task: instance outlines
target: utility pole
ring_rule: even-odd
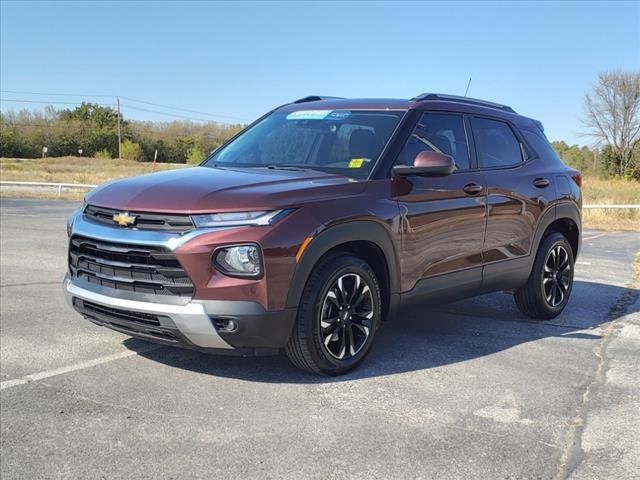
[[[119,95],[117,98],[117,122],[118,144],[118,159],[121,159],[121,124],[120,117],[121,115],[120,110],[120,106]]]

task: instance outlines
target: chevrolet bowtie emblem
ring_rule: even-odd
[[[129,226],[134,224],[136,220],[137,216],[133,215],[129,215],[128,212],[121,212],[117,214],[114,214],[112,218],[114,222],[123,227]]]

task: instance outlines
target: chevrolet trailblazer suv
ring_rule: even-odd
[[[509,107],[479,100],[436,94],[423,94],[409,100],[359,100],[311,96],[274,109],[219,148],[198,167],[157,173],[106,183],[89,193],[82,208],[69,217],[69,269],[63,286],[72,307],[92,322],[143,339],[210,352],[249,355],[284,352],[297,367],[320,374],[337,376],[357,366],[370,350],[381,321],[392,318],[399,307],[415,301],[453,300],[498,290],[512,291],[519,311],[533,319],[552,319],[561,313],[569,300],[580,242],[581,220],[580,173],[565,166],[551,149],[540,122],[519,115]]]

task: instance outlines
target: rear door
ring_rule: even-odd
[[[525,143],[514,125],[502,119],[479,116],[470,117],[478,165],[484,175],[487,187],[487,225],[483,253],[485,265],[485,274],[511,268],[508,266],[492,268],[492,266],[504,261],[521,259],[530,253],[534,234],[538,219],[549,199],[554,188],[549,181],[532,162]],[[518,265],[511,261],[512,266]]]
[[[395,163],[410,165],[419,152],[425,150],[437,151],[452,156],[456,163],[456,171],[447,177],[431,177],[413,176],[395,179],[397,196],[401,213],[402,246],[401,251],[402,283],[403,291],[412,290],[418,282],[433,279],[427,285],[429,290],[452,287],[462,290],[479,286],[481,279],[482,253],[485,224],[486,192],[481,173],[475,170],[475,158],[469,147],[467,132],[463,115],[456,113],[427,112],[422,115]]]

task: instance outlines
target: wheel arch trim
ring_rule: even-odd
[[[388,229],[377,221],[369,220],[356,220],[342,223],[326,228],[313,237],[301,256],[292,278],[286,301],[286,307],[297,307],[308,279],[317,262],[329,251],[343,244],[352,242],[361,241],[372,243],[381,250],[385,258],[389,275],[389,288],[392,298],[399,290],[400,281],[399,276],[397,252]]]
[[[579,208],[574,203],[568,202],[560,202],[555,205],[544,213],[538,223],[534,236],[534,240],[530,254],[534,259],[544,235],[550,225],[559,220],[567,219],[572,221],[576,226],[578,230],[578,248],[575,257],[579,251],[581,242],[581,213]]]

